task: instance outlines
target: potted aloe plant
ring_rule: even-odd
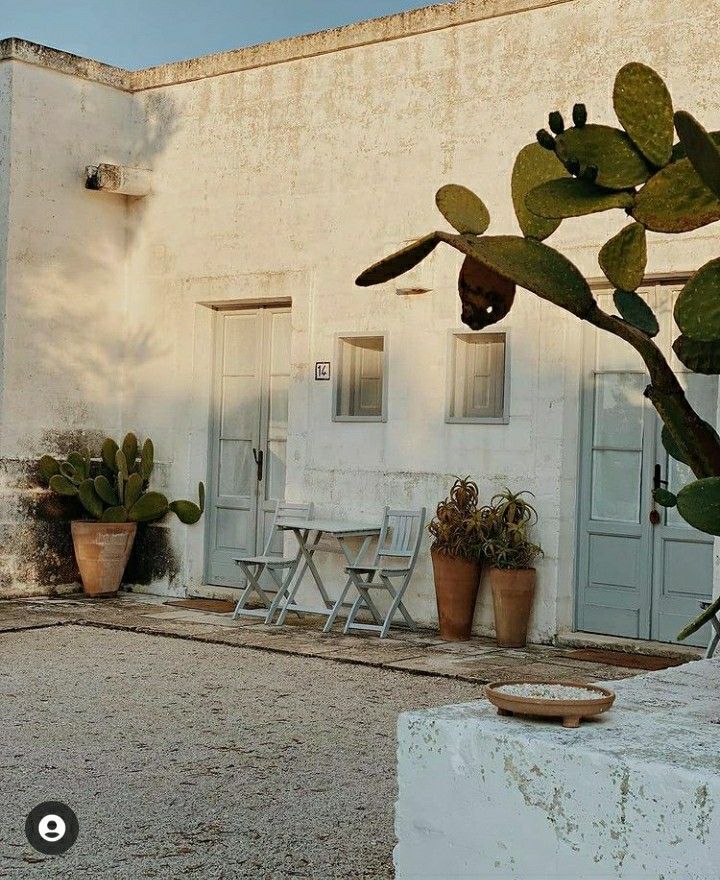
[[[528,625],[534,598],[536,582],[536,571],[533,564],[543,552],[540,546],[530,539],[530,530],[537,524],[537,511],[523,496],[533,494],[528,492],[513,493],[506,489],[491,499],[490,505],[483,510],[485,532],[482,544],[482,555],[490,566],[489,575],[493,598],[497,645],[501,647],[522,647],[526,644]]]
[[[436,513],[428,528],[433,538],[431,550],[439,623],[439,633],[442,638],[451,641],[464,641],[470,638],[481,573],[481,558],[480,553],[484,531],[482,510],[478,509],[478,486],[468,478],[463,479],[457,478],[448,497],[438,505]]]
[[[156,491],[149,491],[149,483],[154,463],[154,447],[149,437],[140,448],[136,435],[128,433],[120,446],[110,437],[103,442],[99,461],[93,459],[89,450],[71,452],[62,463],[48,454],[39,460],[39,471],[53,492],[65,497],[78,499],[86,518],[71,520],[71,530],[76,559],[86,594],[94,597],[114,595],[119,588],[134,542],[138,524],[158,521],[172,510],[184,524],[194,524],[200,519],[204,510],[204,485],[199,483],[199,503],[183,500],[169,502],[166,496]]]

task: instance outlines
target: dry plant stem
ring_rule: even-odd
[[[683,389],[659,348],[648,335],[619,318],[609,315],[595,305],[585,317],[588,322],[628,342],[641,356],[649,372],[651,383],[643,392],[655,408],[698,479],[706,477],[720,475],[720,440],[711,427],[700,418],[688,401]]]

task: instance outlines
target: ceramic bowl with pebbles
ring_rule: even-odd
[[[528,715],[561,718],[563,726],[569,728],[577,728],[582,719],[598,715],[611,707],[615,699],[615,693],[601,686],[572,682],[517,680],[519,681],[496,682],[486,685],[484,691],[488,700],[496,706],[500,715]]]

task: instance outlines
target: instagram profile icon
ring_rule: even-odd
[[[64,803],[56,801],[46,801],[34,807],[27,816],[25,824],[25,834],[30,844],[38,851],[46,855],[60,855],[69,850],[75,842],[79,833],[79,825],[77,817],[73,810]]]

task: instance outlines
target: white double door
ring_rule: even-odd
[[[688,526],[675,509],[655,508],[652,497],[653,488],[666,482],[674,493],[695,478],[688,468],[667,455],[660,438],[662,423],[642,392],[650,381],[640,357],[624,341],[589,326],[586,330],[578,572],[577,627],[583,631],[672,642],[683,625],[699,612],[699,601],[711,596],[713,577],[713,538]],[[656,339],[701,417],[716,425],[718,401],[718,379],[687,372],[672,354],[671,342],[678,334],[671,315],[678,288],[671,285],[657,285],[640,290],[658,317],[661,329]],[[689,641],[699,645],[707,643],[709,627],[705,627]],[[600,307],[613,312],[611,296],[599,294]]]
[[[209,585],[238,586],[242,581],[234,558],[262,553],[277,502],[285,493],[291,318],[289,306],[217,311],[215,331],[214,400],[211,424],[211,476],[210,480],[206,580]]]

